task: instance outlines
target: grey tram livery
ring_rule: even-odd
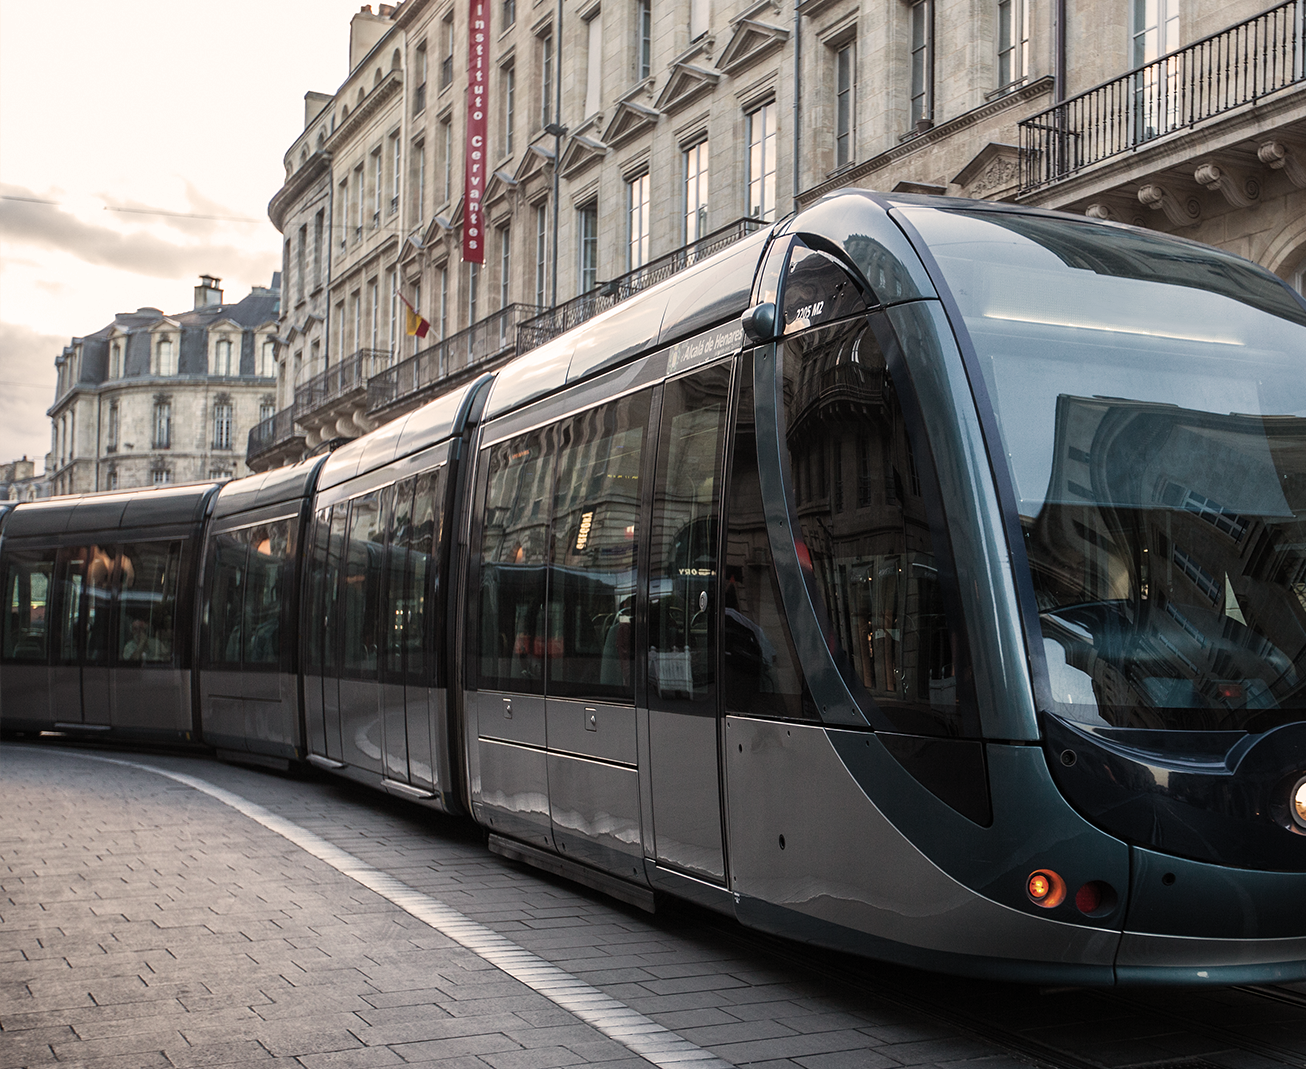
[[[5,731],[198,741],[253,764],[303,761],[481,824],[493,849],[652,909],[657,893],[685,897],[768,932],[925,968],[1018,980],[1081,983],[1240,983],[1306,979],[1306,304],[1278,279],[1236,256],[1146,231],[1011,206],[853,192],[833,195],[322,459],[231,484],[20,505],[0,520],[5,607],[0,705]]]

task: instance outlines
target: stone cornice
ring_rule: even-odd
[[[316,152],[297,170],[288,178],[282,189],[277,192],[269,202],[267,210],[270,219],[279,232],[284,233],[285,217],[291,207],[308,189],[319,178],[330,170],[331,150],[322,149]]]
[[[932,129],[846,170],[834,177],[801,192],[797,198],[800,207],[806,207],[830,192],[852,185],[891,164],[947,139],[960,132],[1004,111],[1015,109],[1041,96],[1051,93],[1054,83],[1052,76],[1045,76],[1004,96],[943,122]]]
[[[328,147],[347,140],[358,132],[359,128],[376,113],[382,104],[402,88],[402,70],[390,70],[380,83],[367,93],[363,100],[336,129],[327,140]]]

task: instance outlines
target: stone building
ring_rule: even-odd
[[[1301,284],[1306,249],[1306,77],[1302,0],[1267,9],[1250,0],[702,0],[410,0],[360,11],[350,25],[350,75],[334,94],[307,94],[305,128],[285,155],[286,181],[269,208],[284,237],[287,292],[280,329],[278,412],[250,434],[249,461],[257,469],[284,462],[400,415],[445,385],[501,363],[754,229],[843,186],[1012,200],[1176,232],[1238,252]],[[470,19],[480,2],[488,64],[488,134],[484,152],[484,264],[461,262]],[[401,296],[422,312],[433,328],[423,341],[404,334]]]
[[[55,360],[58,375],[55,402],[47,412],[52,421],[52,447],[45,468],[54,495],[207,480],[225,480],[248,474],[242,451],[250,428],[275,411],[275,340],[278,323],[280,278],[275,275],[270,287],[256,287],[239,303],[224,303],[219,279],[202,275],[191,310],[170,316],[151,306],[116,315],[113,322],[87,337],[75,338]]]
[[[0,464],[0,501],[32,501],[49,496],[49,482],[44,475],[38,476],[35,471],[35,462],[24,455],[20,459]]]

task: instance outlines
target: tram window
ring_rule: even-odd
[[[866,311],[866,304],[860,288],[843,268],[828,254],[798,245],[794,250],[787,266],[783,292],[785,332],[796,332],[817,323],[829,322]]]
[[[341,580],[344,567],[348,505],[342,502],[335,505],[331,511],[323,589],[324,596],[323,617],[323,672],[329,676],[338,675],[341,665],[339,643],[342,625],[342,601],[340,591]]]
[[[93,545],[84,550],[87,563],[85,579],[85,640],[84,663],[101,665],[108,664],[111,643],[110,632],[110,614],[113,583],[123,581],[115,575],[115,567],[124,569],[129,566],[120,562],[116,548]]]
[[[565,445],[559,450],[557,490],[553,498],[548,624],[548,694],[577,698],[634,701],[634,623],[641,464],[650,399],[647,392],[574,416],[559,428]]]
[[[440,518],[444,473],[444,468],[419,475],[416,479],[409,553],[409,565],[406,578],[408,584],[406,626],[406,666],[409,682],[416,684],[429,681],[435,685],[442,685],[439,679],[429,679],[428,646],[439,642],[438,629],[427,600],[438,592],[439,570],[433,566],[433,556],[441,540]],[[437,587],[432,589],[433,580]]]
[[[323,642],[326,595],[327,548],[331,519],[331,508],[327,507],[317,512],[313,523],[306,569],[303,621],[304,647],[304,671],[309,674],[321,673],[323,663]]]
[[[58,636],[58,661],[64,664],[80,664],[81,629],[86,574],[87,552],[86,547],[62,549],[59,554],[58,579],[59,595]]]
[[[14,550],[6,553],[5,583],[5,613],[3,653],[5,660],[22,663],[46,663],[48,648],[48,612],[52,591],[56,551],[52,550]]]
[[[122,662],[159,665],[173,663],[175,654],[176,610],[182,543],[178,541],[129,544],[122,547],[118,576],[119,615],[119,654]]]
[[[406,585],[406,576],[410,563],[414,480],[407,479],[386,491],[391,500],[389,515],[387,601],[384,617],[385,672],[391,681],[401,681],[404,668],[405,644],[411,610],[410,599],[411,592]]]
[[[754,417],[751,360],[744,360],[741,370],[742,379],[726,517],[727,531],[723,588],[723,693],[727,710],[751,715],[797,719],[818,719],[818,714],[800,667],[783,609],[772,560],[760,487]]]
[[[343,649],[342,672],[355,676],[374,677],[378,664],[380,600],[383,588],[382,557],[384,546],[384,522],[380,492],[374,492],[352,500],[350,507],[350,520],[345,565],[342,624],[343,628]]]
[[[290,521],[282,520],[248,529],[245,533],[249,546],[245,588],[243,621],[244,661],[246,665],[279,665],[281,661],[281,621],[284,597],[289,579],[289,563],[293,556]]]
[[[246,561],[248,546],[242,531],[223,531],[212,536],[208,570],[208,664],[214,667],[238,667],[241,661]],[[124,648],[124,658],[129,659]]]
[[[648,661],[650,701],[661,703],[676,700],[711,701],[715,679],[715,626],[717,587],[717,515],[721,476],[721,454],[730,377],[728,367],[718,367],[667,383],[664,395],[652,521],[652,552],[649,575],[649,640]]]
[[[479,685],[485,688],[543,694],[545,639],[545,568],[547,561],[548,504],[553,494],[554,458],[552,454],[553,431],[536,431],[488,448],[486,462],[488,477],[483,517],[479,609],[480,648]]]
[[[875,337],[863,317],[809,330],[784,343],[785,435],[792,469],[824,470],[837,462],[841,467],[856,459],[859,490],[856,509],[841,509],[831,488],[853,478],[854,472],[835,471],[835,478],[809,481],[806,494],[796,509],[818,591],[845,669],[898,729],[920,734],[951,734],[960,730],[959,659],[965,654],[945,611],[938,559],[927,516],[920,459],[914,455],[895,386]]]

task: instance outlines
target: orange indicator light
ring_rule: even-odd
[[[1052,870],[1037,870],[1029,876],[1026,887],[1029,897],[1035,904],[1045,908],[1053,908],[1061,904],[1066,896],[1066,887],[1063,879]]]

